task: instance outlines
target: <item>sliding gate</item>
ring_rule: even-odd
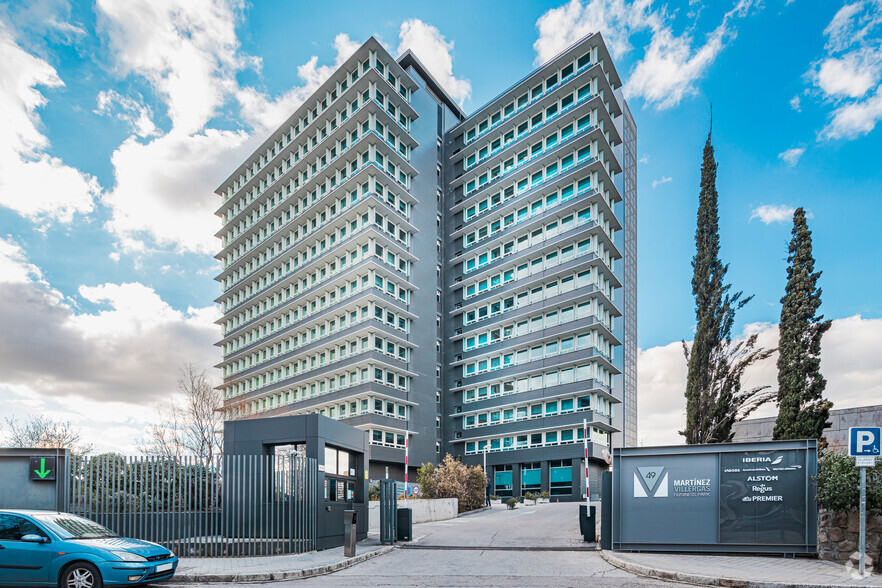
[[[211,557],[265,555],[308,552],[316,549],[317,473],[316,459],[279,455],[232,455],[213,458],[99,455],[90,457],[72,456],[69,468],[70,512],[99,522],[119,535],[160,543],[182,557]]]

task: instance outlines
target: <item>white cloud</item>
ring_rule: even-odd
[[[647,154],[648,155],[644,155],[639,159],[639,163],[644,164],[648,163],[650,159],[649,155]]]
[[[654,189],[658,186],[672,181],[672,177],[667,176],[663,176],[663,177],[659,179],[652,182],[652,188]]]
[[[663,109],[676,106],[686,97],[697,93],[696,84],[736,32],[732,23],[734,19],[746,16],[761,3],[754,0],[741,0],[724,16],[721,24],[701,43],[697,43],[688,32],[678,35],[673,32],[672,24],[673,16],[668,14],[665,7],[654,9],[650,0],[640,0],[630,3],[620,0],[571,0],[563,6],[549,10],[538,19],[539,38],[534,44],[537,64],[545,62],[570,45],[590,33],[601,32],[614,60],[631,51],[631,38],[649,33],[649,43],[644,48],[644,54],[635,64],[625,85],[625,92],[630,97],[642,97],[648,105]]]
[[[0,238],[0,284],[4,284],[25,283],[34,280],[39,280],[43,277],[40,271],[35,265],[28,263],[24,252],[21,247],[13,242]]]
[[[97,0],[98,26],[107,33],[121,75],[134,73],[147,79],[168,105],[168,113],[176,130],[188,133],[198,131],[213,117],[231,86],[236,85],[235,73],[254,61],[241,56],[234,26],[241,7],[236,1],[134,0],[122,3],[111,0]]]
[[[124,96],[113,90],[99,91],[97,98],[97,107],[94,112],[103,115],[115,115],[120,120],[127,122],[135,134],[140,137],[148,137],[157,133],[156,127],[152,119],[151,109],[138,100]]]
[[[87,34],[82,25],[71,21],[71,6],[69,0],[28,0],[27,2],[9,3],[0,6],[0,19],[7,19],[15,29],[32,31],[43,40],[48,39],[66,44],[70,44]]]
[[[79,294],[84,301],[97,306],[95,311],[83,311],[40,278],[40,270],[28,262],[20,247],[0,239],[0,319],[5,327],[0,332],[0,405],[4,405],[3,390],[28,390],[44,399],[64,402],[71,398],[87,399],[97,405],[104,402],[146,406],[160,402],[175,391],[178,368],[187,360],[209,370],[221,357],[213,343],[219,338],[219,328],[212,322],[219,316],[215,305],[200,309],[177,310],[167,303],[151,288],[140,283],[104,284],[80,287]]]
[[[471,85],[469,81],[462,78],[458,78],[453,75],[453,57],[454,43],[447,41],[437,28],[417,19],[408,19],[401,24],[399,35],[400,40],[397,51],[399,55],[410,49],[425,66],[440,85],[446,90],[449,95],[461,105],[471,97]]]
[[[786,150],[778,154],[778,158],[783,160],[791,167],[797,164],[804,153],[806,149],[802,147],[795,147]]]
[[[332,65],[318,65],[318,59],[315,55],[307,62],[297,67],[298,77],[303,81],[303,85],[294,87],[275,100],[269,98],[252,87],[240,87],[235,94],[240,104],[243,118],[255,128],[255,133],[268,132],[276,128],[340,66],[360,47],[360,43],[351,39],[342,32],[335,37],[334,43],[336,58]]]
[[[870,133],[882,117],[882,2],[874,0],[860,0],[844,6],[838,11],[824,31],[827,38],[825,56],[815,63],[808,75],[823,101],[833,105],[830,121],[819,133],[819,139],[851,139]]]
[[[827,58],[820,65],[817,72],[817,84],[824,93],[831,97],[840,97],[859,98],[865,95],[876,83],[878,79],[877,64],[867,63],[863,55],[859,53],[851,53],[842,58]]]
[[[785,205],[775,205],[765,204],[753,209],[749,220],[758,219],[765,224],[778,223],[784,223],[792,220],[795,208]]]
[[[801,112],[801,101],[799,96],[794,96],[789,102],[791,109],[797,112]]]
[[[40,269],[29,262],[23,248],[11,241],[0,238],[0,320],[5,325],[0,331],[0,418],[37,414],[74,422],[87,440],[95,443],[97,450],[133,452],[148,425],[156,418],[155,408],[168,403],[175,394],[179,367],[189,361],[213,374],[212,366],[220,360],[220,353],[213,343],[219,338],[219,328],[213,322],[220,316],[216,305],[182,311],[171,306],[152,289],[139,283],[84,285],[78,291],[82,301],[98,307],[94,311],[83,311],[44,280]]]
[[[850,139],[865,135],[872,131],[875,127],[877,122],[882,118],[882,91],[878,90],[872,97],[863,101],[854,102],[840,106],[834,111],[832,120],[821,132],[821,138],[834,139],[843,138]]]
[[[96,179],[64,164],[62,160],[47,153],[50,141],[41,131],[41,120],[37,113],[48,101],[37,87],[56,88],[64,85],[54,68],[46,61],[27,52],[18,45],[6,25],[0,20],[0,61],[3,65],[3,82],[0,86],[0,110],[3,114],[3,123],[0,127],[0,204],[31,220],[70,222],[75,214],[91,212],[95,198],[102,191]]]
[[[213,190],[286,118],[360,45],[342,33],[333,40],[337,55],[333,65],[319,65],[316,56],[296,69],[303,83],[273,99],[253,87],[241,85],[235,75],[248,67],[259,70],[260,60],[243,54],[234,28],[243,8],[237,0],[206,0],[182,3],[174,0],[138,0],[121,5],[110,0],[98,1],[99,25],[107,33],[120,76],[138,76],[146,80],[165,103],[172,128],[151,134],[150,112],[142,111],[140,101],[107,93],[98,98],[121,109],[136,129],[112,154],[116,185],[102,200],[111,210],[111,219],[105,226],[118,240],[121,251],[145,251],[153,246],[210,254],[220,246],[214,235],[221,223],[213,214],[221,202]],[[231,130],[214,128],[210,122],[232,103],[237,106],[245,127]]]
[[[867,319],[857,316],[834,320],[822,343],[821,370],[828,382],[824,395],[834,403],[834,410],[876,404],[882,396],[882,365],[877,361],[882,351],[882,319]],[[687,371],[681,343],[675,342],[667,345],[640,351],[638,359],[638,438],[641,445],[681,444],[684,439],[676,432],[685,426],[685,399],[684,394]],[[776,354],[746,371],[744,383],[746,388],[764,385],[777,389]],[[778,324],[747,325],[744,333],[759,332],[758,345],[767,348],[778,347]],[[775,405],[768,405],[755,412],[752,417],[773,416],[778,413]]]
[[[148,242],[185,251],[212,253],[218,249],[220,243],[213,235],[220,227],[220,220],[213,214],[221,200],[212,192],[218,183],[245,158],[250,147],[247,143],[249,136],[246,132],[207,129],[201,133],[190,135],[175,130],[143,144],[135,137],[129,137],[112,155],[116,185],[106,196],[105,201],[112,209],[112,217],[107,224],[108,230],[117,236],[123,249],[127,251],[143,250]]]
[[[541,65],[583,37],[596,32],[600,32],[614,59],[618,59],[632,49],[630,38],[632,30],[645,25],[644,19],[649,5],[645,1],[629,4],[622,0],[591,0],[584,3],[579,0],[571,0],[564,5],[548,10],[537,21],[536,25],[539,31],[539,36],[533,46],[536,53],[535,65]]]

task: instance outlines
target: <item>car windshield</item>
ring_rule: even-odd
[[[62,540],[91,539],[119,537],[117,535],[105,527],[90,520],[69,514],[41,514],[34,517],[42,523],[43,523],[55,532]]]

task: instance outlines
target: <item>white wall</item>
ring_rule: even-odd
[[[412,508],[413,524],[417,523],[446,520],[454,518],[458,515],[458,499],[453,497],[448,499],[418,499],[398,500],[398,508]],[[380,501],[369,501],[369,532],[379,532],[380,522]]]

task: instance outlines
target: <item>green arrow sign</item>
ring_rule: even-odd
[[[30,457],[30,480],[35,481],[50,481],[56,479],[56,457]]]
[[[41,479],[45,479],[46,477],[53,470],[49,469],[47,470],[45,466],[45,458],[41,458],[40,462],[40,469],[34,471]]]

